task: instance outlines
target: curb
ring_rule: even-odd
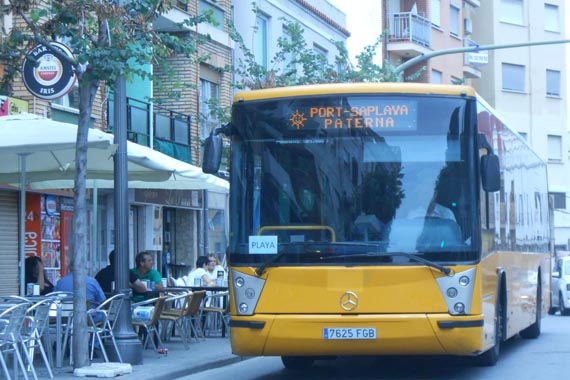
[[[160,375],[162,380],[172,380],[177,379],[181,377],[187,376],[201,372],[222,367],[250,359],[251,357],[234,356],[232,357],[226,358],[197,366],[181,369],[175,370],[171,372]]]

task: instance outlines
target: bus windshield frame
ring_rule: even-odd
[[[231,192],[230,197],[231,218],[230,265],[263,266],[270,260],[274,266],[349,265],[417,265],[417,257],[448,265],[478,262],[480,258],[480,240],[478,151],[475,98],[443,95],[401,94],[343,94],[269,99],[235,103],[232,112]]]

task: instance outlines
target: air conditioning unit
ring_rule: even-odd
[[[464,21],[464,35],[468,35],[472,34],[472,20],[468,18],[465,18]]]

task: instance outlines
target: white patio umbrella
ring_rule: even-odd
[[[201,168],[194,166],[152,149],[127,141],[127,156],[129,164],[136,163],[161,170],[166,170],[170,173],[168,177],[159,181],[137,176],[133,177],[129,169],[128,188],[152,189],[191,190],[208,190],[223,193],[228,193],[229,189],[229,182],[213,175],[203,173]],[[36,181],[30,182],[30,189],[64,189],[73,188],[73,180],[65,179],[54,179],[56,180]],[[87,180],[86,185],[88,188],[111,189],[114,187],[114,181],[101,176]]]
[[[77,135],[77,125],[58,122],[35,115],[22,113],[22,114],[0,117],[0,183],[18,183],[20,188],[20,234],[19,239],[20,255],[20,294],[24,293],[24,268],[25,252],[24,248],[25,228],[25,192],[27,184],[48,180],[70,180],[72,189],[75,176],[75,151]],[[113,143],[114,135],[90,128],[88,135],[87,168],[87,179],[112,179],[114,175],[114,164],[113,157],[116,147]],[[143,153],[132,157],[128,164],[129,178],[150,181],[167,180],[172,172],[169,167],[148,159]]]

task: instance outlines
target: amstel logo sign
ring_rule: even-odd
[[[42,99],[51,100],[59,98],[65,95],[73,88],[76,78],[73,67],[69,62],[61,60],[44,45],[38,44],[28,52],[23,63],[22,74],[24,83],[29,92],[35,96]],[[57,42],[51,42],[51,45],[61,53],[73,59],[73,55],[70,49],[64,44]]]

